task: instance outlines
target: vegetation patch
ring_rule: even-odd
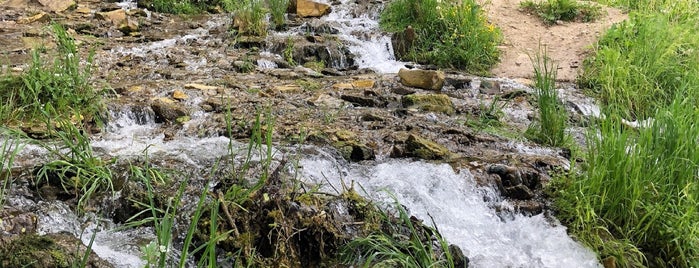
[[[501,39],[501,33],[494,25],[488,22],[484,10],[473,0],[458,1],[454,0],[396,0],[390,2],[381,14],[380,25],[385,31],[397,33],[405,31],[410,26],[413,30],[408,39],[410,50],[401,58],[422,63],[429,63],[448,68],[459,68],[470,72],[483,74],[488,72],[490,68],[498,61],[499,53],[497,46]]]
[[[15,125],[19,122],[43,122],[50,119],[71,120],[76,123],[98,122],[104,110],[101,94],[92,87],[90,83],[93,53],[82,59],[73,39],[60,24],[53,24],[52,28],[57,42],[57,55],[52,59],[42,58],[42,49],[36,49],[31,52],[32,60],[28,69],[20,75],[5,74],[0,77],[0,99],[2,103],[0,110],[0,121],[5,125]]]
[[[539,15],[538,16],[543,20],[545,24],[550,25],[554,24],[558,21],[573,21],[590,22],[595,20],[601,16],[601,7],[597,5],[593,5],[584,3],[580,3],[575,0],[548,0],[537,2],[530,0],[528,0],[520,3],[520,7],[523,12]]]
[[[536,93],[539,114],[539,118],[528,128],[527,133],[528,137],[541,144],[552,146],[563,146],[571,142],[565,131],[567,126],[568,117],[564,106],[559,99],[555,83],[556,79],[557,65],[547,55],[545,51],[536,55],[534,65],[535,77],[534,86]]]
[[[695,15],[699,8],[696,1],[612,1],[632,9],[629,20],[611,28],[599,42],[594,55],[585,62],[580,84],[602,100],[605,117],[594,124],[595,129],[590,132],[581,172],[556,179],[555,202],[560,218],[581,241],[597,251],[600,256],[623,267],[699,267],[699,206],[697,176],[699,157],[695,149],[699,131],[696,127],[699,112],[696,108],[699,91],[698,81],[699,40],[694,30],[699,25]],[[637,120],[643,124],[628,124],[629,120]]]

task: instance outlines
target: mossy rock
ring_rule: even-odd
[[[404,108],[417,108],[423,111],[443,113],[448,115],[452,115],[456,112],[453,104],[448,96],[444,94],[413,94],[411,95],[407,95],[402,97],[401,101]]]
[[[344,142],[340,141],[333,144],[333,145],[340,153],[345,159],[349,161],[358,162],[364,160],[371,160],[375,159],[375,154],[373,149],[363,144],[358,143],[353,141],[348,142]]]
[[[407,154],[421,159],[430,160],[447,159],[451,157],[452,153],[445,147],[433,141],[411,134],[406,141],[406,146]]]
[[[52,234],[41,236],[34,234],[27,234],[5,243],[0,243],[0,267],[19,267],[40,268],[59,267],[61,268],[80,267],[81,261],[85,254],[86,248],[81,241],[69,234]],[[92,251],[84,267],[113,267],[112,265],[101,259]]]

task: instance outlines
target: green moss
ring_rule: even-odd
[[[409,95],[403,96],[401,100],[403,107],[408,108],[417,108],[423,111],[430,112],[434,112],[443,113],[449,115],[453,115],[455,111],[453,104],[448,96],[444,94],[413,94]]]

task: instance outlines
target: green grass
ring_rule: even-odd
[[[65,121],[54,122],[50,120],[46,122],[50,133],[58,138],[58,143],[37,141],[38,144],[49,151],[50,157],[59,158],[42,165],[36,173],[37,184],[47,183],[53,185],[60,185],[65,193],[73,193],[78,200],[78,212],[83,212],[92,196],[99,192],[114,191],[112,180],[114,176],[109,165],[113,162],[94,155],[89,139],[86,135],[85,130],[75,127],[72,123]]]
[[[52,24],[52,28],[57,42],[57,50],[53,60],[42,57],[41,50],[36,49],[31,52],[32,60],[29,67],[25,72],[18,76],[7,74],[0,77],[0,98],[3,102],[0,111],[0,122],[11,125],[21,122],[44,121],[46,117],[68,119],[72,116],[82,117],[86,122],[94,120],[99,121],[100,115],[104,110],[100,93],[93,88],[90,83],[93,53],[92,52],[85,58],[81,57],[73,39],[60,24]]]
[[[442,67],[463,69],[469,72],[483,74],[488,72],[490,68],[498,61],[499,53],[497,46],[501,39],[501,33],[494,25],[488,22],[484,10],[473,0],[456,1],[452,0],[396,0],[389,3],[380,16],[380,24],[383,29],[390,32],[403,32],[407,26],[412,26],[417,36],[407,59],[423,63],[430,63]]]
[[[588,136],[587,146],[579,174],[574,173],[555,180],[556,189],[553,193],[560,218],[578,239],[597,251],[601,258],[614,257],[620,267],[699,267],[699,183],[699,154],[695,146],[699,137],[697,100],[699,95],[699,39],[695,31],[699,22],[696,16],[699,4],[695,1],[662,1],[609,1],[630,9],[630,19],[613,27],[604,35],[595,49],[595,54],[585,62],[583,75],[579,80],[580,84],[601,100],[606,117],[597,121]],[[648,120],[649,124],[635,128],[623,124],[622,120]]]
[[[535,75],[534,86],[536,93],[539,117],[537,121],[533,122],[527,131],[528,136],[535,141],[545,145],[562,147],[570,143],[570,137],[565,133],[568,119],[566,110],[561,100],[559,100],[555,82],[557,73],[557,65],[548,56],[545,50],[538,53],[533,60]]]
[[[601,7],[594,5],[584,3],[580,3],[575,0],[548,0],[536,2],[528,0],[520,3],[520,7],[524,12],[536,14],[543,20],[545,24],[550,25],[554,24],[558,21],[575,21],[590,22],[595,20],[601,16]]]
[[[19,136],[12,131],[3,127],[0,127],[0,138],[3,142],[0,142],[0,209],[4,204],[7,187],[12,183],[12,178],[11,173],[16,155],[21,151],[25,144],[19,139]]]
[[[383,213],[381,217],[387,229],[376,232],[366,237],[357,238],[351,241],[341,249],[340,256],[342,263],[359,267],[454,267],[454,260],[449,249],[449,245],[436,228],[428,227],[413,223],[410,216],[403,206],[396,201],[394,206],[398,211],[398,223],[391,221],[393,216]]]

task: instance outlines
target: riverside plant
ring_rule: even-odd
[[[343,263],[349,265],[355,265],[362,267],[455,267],[454,260],[448,244],[436,228],[432,228],[413,223],[409,214],[401,204],[394,197],[394,206],[398,211],[398,218],[399,224],[392,222],[390,215],[379,211],[380,217],[388,230],[380,230],[366,237],[357,238],[351,241],[340,250],[340,258]],[[407,226],[409,233],[406,238],[401,232]]]
[[[16,155],[21,151],[24,145],[16,134],[15,134],[10,129],[4,128],[0,128],[0,137],[2,138],[2,142],[0,142],[0,208],[3,207],[7,187],[11,184],[12,177],[11,175],[12,169]]]
[[[530,126],[526,133],[534,140],[542,144],[552,146],[565,146],[570,141],[565,131],[567,124],[567,114],[565,108],[559,99],[555,84],[557,72],[557,65],[547,55],[544,48],[543,52],[539,52],[533,60],[534,64],[535,77],[534,86],[536,93],[539,115],[539,119]]]
[[[114,192],[112,179],[113,175],[109,165],[113,162],[108,161],[94,155],[89,138],[85,133],[86,131],[75,126],[70,121],[61,121],[55,122],[49,120],[45,123],[49,129],[49,134],[58,137],[58,143],[37,141],[40,146],[48,150],[50,155],[58,159],[42,165],[38,170],[36,174],[37,185],[45,183],[56,185],[60,184],[65,193],[73,193],[78,200],[78,210],[83,211],[91,197],[98,192],[107,191]]]
[[[489,22],[483,9],[473,0],[396,0],[390,2],[383,11],[380,18],[380,26],[385,30],[391,32],[403,32],[409,25],[414,29],[417,37],[407,60],[413,60],[419,62],[428,62],[446,68],[459,68],[475,73],[486,73],[498,61],[499,53],[497,46],[502,38],[499,29]]]
[[[0,108],[0,122],[29,121],[41,121],[47,110],[54,111],[48,116],[66,119],[64,115],[78,115],[86,119],[98,119],[100,114],[104,109],[100,94],[91,87],[89,80],[92,74],[91,67],[94,53],[90,52],[87,58],[82,60],[74,41],[60,24],[51,24],[57,43],[57,54],[52,63],[45,64],[46,60],[41,57],[41,49],[35,49],[31,51],[32,60],[28,69],[19,76],[5,75],[0,81],[0,96],[3,100],[3,108]]]
[[[601,7],[595,5],[578,3],[576,0],[550,0],[535,2],[531,0],[528,0],[520,3],[520,8],[525,12],[537,14],[547,25],[552,25],[559,21],[575,21],[590,22],[595,20],[601,16]]]
[[[699,92],[697,67],[699,44],[695,33],[697,5],[696,1],[638,1],[642,7],[623,1],[631,9],[630,20],[612,28],[603,36],[592,58],[586,62],[581,84],[602,99],[606,116],[598,121],[588,136],[587,146],[581,171],[556,180],[559,186],[554,194],[559,217],[581,242],[596,250],[601,257],[615,259],[618,267],[699,267],[699,185],[697,181],[699,161],[696,145],[699,129],[695,126],[699,119],[699,112],[696,108]],[[649,123],[633,128],[623,123],[623,119],[647,119]],[[685,11],[679,10],[675,6],[685,7]]]

